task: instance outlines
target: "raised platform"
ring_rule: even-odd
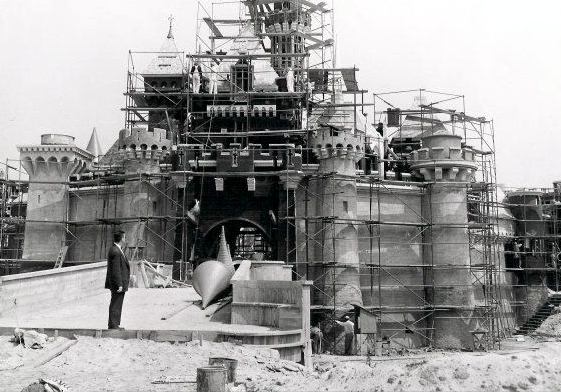
[[[122,319],[123,331],[107,330],[108,307],[110,296],[109,290],[100,290],[95,294],[76,300],[70,299],[66,302],[56,303],[52,306],[46,305],[39,309],[19,311],[15,308],[1,314],[0,319],[0,335],[11,335],[15,327],[38,330],[51,335],[72,337],[72,335],[132,339],[138,338],[164,342],[183,342],[200,339],[219,342],[233,342],[241,344],[262,346],[279,350],[283,359],[299,361],[298,354],[302,346],[301,329],[279,331],[278,329],[252,325],[240,325],[211,321],[210,316],[213,309],[203,310],[196,305],[188,306],[201,298],[191,287],[177,289],[130,289],[125,296]]]

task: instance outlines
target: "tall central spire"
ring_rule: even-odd
[[[174,38],[172,29],[173,25],[174,18],[173,15],[170,15],[168,19],[169,21],[169,31],[167,37],[168,39],[172,39]]]

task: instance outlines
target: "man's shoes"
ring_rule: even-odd
[[[118,326],[120,327],[113,327],[107,329],[111,330],[125,330],[125,328]]]

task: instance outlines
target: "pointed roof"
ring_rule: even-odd
[[[103,154],[99,140],[97,132],[95,127],[94,127],[88,144],[86,148],[87,151],[94,155],[94,159],[97,160],[97,158]]]
[[[219,251],[218,253],[217,260],[222,263],[229,267],[235,268],[234,267],[229,247],[226,241],[225,230],[223,225],[221,229],[220,244]]]
[[[151,62],[141,75],[155,75],[159,76],[170,75],[179,75],[183,73],[183,69],[184,67],[181,54],[179,52],[174,39],[172,28],[172,18],[170,18],[170,24],[168,33],[165,40],[160,48],[158,55]]]

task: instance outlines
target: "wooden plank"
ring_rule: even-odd
[[[189,303],[188,304],[181,307],[170,312],[163,316],[162,316],[161,320],[168,320],[194,305],[195,301]]]
[[[29,367],[36,368],[45,364],[49,362],[56,357],[60,355],[78,342],[78,340],[68,340],[70,341],[65,341],[53,347],[49,350],[37,358],[26,366]]]
[[[203,18],[204,22],[205,22],[216,37],[223,37],[223,35],[211,18],[205,17],[207,18]]]
[[[311,288],[313,285],[313,281],[307,281],[302,283],[302,300],[301,302],[302,306],[301,310],[302,318],[302,327],[303,335],[302,337],[304,345],[303,349],[304,359],[304,366],[309,367],[309,368],[313,367],[312,360],[312,352],[310,331],[311,327],[311,320],[310,316],[311,312]]]
[[[334,42],[334,40],[332,39],[328,39],[328,40],[321,42],[315,44],[307,47],[306,48],[307,51],[315,50],[323,47],[332,45]]]

